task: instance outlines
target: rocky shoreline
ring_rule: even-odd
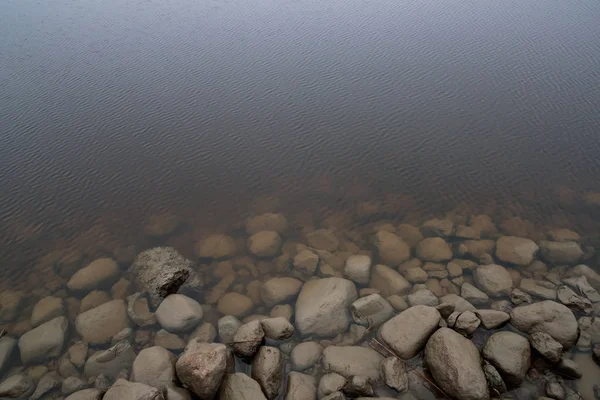
[[[80,257],[53,262],[54,277],[46,283],[43,274],[32,291],[6,290],[0,294],[0,324],[9,333],[0,339],[0,399],[133,399],[236,399],[339,400],[354,398],[409,399],[455,398],[469,400],[499,398],[524,399],[600,399],[600,313],[600,276],[594,247],[582,242],[576,231],[555,228],[536,240],[498,226],[487,215],[428,220],[419,225],[379,223],[364,231],[306,230],[295,233],[283,214],[267,213],[247,219],[243,235],[210,234],[195,243],[195,257],[187,257],[172,247],[162,246],[180,222],[168,215],[153,217],[145,231],[159,244],[139,252],[129,246],[84,263]]]

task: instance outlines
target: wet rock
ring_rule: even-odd
[[[6,379],[0,383],[0,398],[13,399],[27,399],[34,391],[36,386],[32,378],[26,375],[22,374],[15,374]]]
[[[520,287],[522,291],[531,295],[547,300],[556,300],[557,296],[557,292],[556,289],[551,289],[541,285],[535,280],[526,278],[521,280]]]
[[[358,299],[351,304],[351,311],[354,322],[360,325],[371,327],[369,326],[377,327],[389,319],[394,315],[394,310],[388,301],[386,300],[378,294],[372,294]]]
[[[49,372],[42,377],[38,383],[34,393],[30,396],[29,400],[37,400],[41,398],[46,394],[53,391],[61,386],[61,380],[59,376],[54,372]]]
[[[270,315],[271,318],[282,317],[288,320],[288,321],[291,320],[293,313],[293,309],[291,305],[287,304],[281,304],[283,305],[278,305],[274,306],[271,310]]]
[[[296,278],[284,277],[282,278],[273,278],[263,283],[260,290],[262,301],[267,307],[271,307],[277,304],[290,302],[299,292],[304,283]]]
[[[512,290],[513,284],[512,278],[509,272],[502,266],[494,264],[484,265],[478,267],[474,272],[475,281],[477,286],[491,297],[495,297],[508,296]]]
[[[68,396],[65,400],[101,400],[104,394],[104,391],[94,388],[90,389],[86,389],[78,391]]]
[[[483,357],[498,370],[503,377],[505,381],[512,385],[520,385],[526,374],[531,362],[531,355],[529,341],[524,337],[516,333],[505,331],[495,333],[488,338],[482,352]]]
[[[481,322],[474,312],[469,311],[465,311],[459,314],[457,318],[453,328],[459,333],[466,337],[471,337],[476,330],[479,326]]]
[[[600,291],[600,274],[595,271],[586,265],[581,264],[577,265],[569,270],[568,273],[571,276],[585,276],[588,282],[592,287],[598,291]]]
[[[392,306],[396,311],[400,312],[406,310],[409,306],[405,299],[402,297],[398,295],[391,295],[393,296],[388,296],[386,299]]]
[[[468,240],[460,244],[459,253],[461,252],[460,250],[463,249],[463,256],[469,256],[476,259],[481,260],[481,258],[487,255],[493,254],[496,245],[496,241],[492,240]]]
[[[184,295],[178,294],[170,294],[160,304],[155,314],[160,326],[170,332],[183,332],[190,331],[199,324],[203,316],[203,311],[201,305],[196,301]]]
[[[111,299],[107,292],[103,291],[94,290],[87,295],[82,299],[80,304],[79,313],[82,313],[89,310],[97,307],[101,305],[110,301]]]
[[[192,397],[189,391],[181,387],[171,386],[166,389],[166,396],[165,396],[167,400],[192,400]]]
[[[82,336],[85,341],[91,344],[101,344],[109,342],[113,336],[128,327],[128,322],[125,304],[123,300],[114,300],[80,314],[76,319],[75,324],[77,332]]]
[[[560,361],[555,367],[557,372],[563,375],[568,378],[573,379],[578,379],[582,377],[583,373],[576,361],[563,357]]]
[[[162,392],[158,389],[142,383],[135,383],[129,382],[123,379],[118,379],[108,390],[102,400],[121,400],[125,399],[130,400],[165,400]]]
[[[558,288],[557,295],[558,300],[564,305],[573,310],[588,314],[593,312],[593,306],[589,299],[584,298],[576,294],[572,289],[568,287],[563,285]]]
[[[226,259],[235,256],[237,250],[237,246],[234,239],[230,236],[223,234],[213,234],[203,239],[195,245],[196,254],[201,258],[220,259]]]
[[[531,334],[537,332],[545,332],[549,334],[556,340],[563,345],[563,349],[570,349],[575,343],[578,336],[578,327],[577,322],[573,314],[566,306],[552,301],[547,300],[529,305],[516,307],[510,312],[511,320],[511,324],[517,329],[523,332]]]
[[[282,353],[276,347],[262,346],[258,351],[255,356],[252,363],[252,378],[257,381],[268,400],[271,400],[278,396],[280,389],[282,385],[284,360]]]
[[[579,244],[575,242],[564,242],[540,241],[539,244],[541,257],[548,262],[556,265],[565,264],[575,264],[581,260],[584,254],[583,250]]]
[[[517,265],[525,266],[530,264],[536,256],[539,250],[539,248],[535,242],[530,239],[512,236],[502,236],[497,240],[496,247],[496,255],[501,261]]]
[[[471,342],[449,328],[441,328],[433,334],[427,343],[425,350],[425,361],[435,381],[443,391],[453,397],[466,400],[478,400],[489,399],[488,389],[484,373],[481,367],[481,360],[478,350]]]
[[[249,218],[246,222],[246,231],[250,236],[261,231],[274,231],[280,234],[282,234],[287,231],[289,225],[284,215],[280,213],[267,213],[260,215]]]
[[[380,262],[389,266],[397,266],[410,258],[410,247],[401,238],[390,232],[380,231],[374,236],[373,243],[377,252]]]
[[[357,376],[352,377],[348,378],[343,388],[343,392],[349,396],[354,397],[369,396],[373,396],[374,392],[371,383],[367,377]]]
[[[311,278],[316,272],[319,261],[319,256],[313,252],[309,250],[302,250],[294,257],[293,262],[293,269],[292,274],[296,277],[302,280],[307,280]]]
[[[63,299],[59,297],[47,296],[39,301],[34,307],[30,320],[31,327],[35,327],[45,322],[47,322],[55,318],[65,315],[65,311],[66,312]]]
[[[296,372],[290,372],[288,376],[288,384],[285,396],[285,400],[316,400],[316,379],[312,376]]]
[[[17,316],[19,312],[22,301],[25,297],[25,293],[21,291],[5,290],[0,295],[0,323],[4,323],[13,321]]]
[[[595,303],[600,302],[600,295],[597,290],[592,287],[585,276],[578,276],[565,279],[562,281],[574,290],[586,297],[590,302]]]
[[[419,242],[423,240],[423,236],[418,228],[409,224],[400,224],[396,229],[396,235],[403,239],[410,247],[416,247]]]
[[[521,290],[521,289],[516,288],[511,291],[510,298],[513,304],[517,306],[527,304],[531,304],[533,301],[531,295],[528,294]]]
[[[600,345],[594,345],[592,351],[592,355],[593,359],[596,363],[596,364],[600,365]]]
[[[565,390],[560,383],[556,382],[547,382],[545,386],[545,391],[547,396],[551,398],[559,400],[563,400],[566,398],[566,394]]]
[[[160,329],[156,334],[154,338],[154,345],[159,346],[166,349],[176,351],[180,351],[184,349],[186,345],[182,338],[175,334],[170,333],[163,329]]]
[[[24,364],[39,362],[43,362],[52,357],[58,357],[61,353],[65,340],[65,336],[68,326],[67,318],[63,317],[58,317],[35,328],[22,335],[18,342],[21,359]]]
[[[393,295],[405,296],[410,291],[411,285],[404,277],[394,270],[385,265],[378,264],[372,268],[371,275],[370,287],[378,289],[383,297],[387,297]]]
[[[122,370],[129,370],[134,362],[136,355],[130,344],[126,342],[121,342],[104,351],[99,351],[93,354],[86,362],[84,368],[84,376],[89,377],[97,376],[101,374],[111,378],[116,378]]]
[[[346,331],[351,320],[349,309],[351,304],[357,299],[357,290],[351,281],[340,278],[325,278],[310,281],[304,284],[296,302],[295,316],[296,328],[302,336],[314,335],[324,337],[332,336]]]
[[[428,280],[428,276],[426,271],[419,267],[415,267],[417,268],[411,268],[404,271],[404,275],[407,280],[412,283],[424,283]]]
[[[400,393],[408,390],[408,377],[405,364],[396,357],[389,357],[382,361],[381,366],[381,370],[384,381],[386,385],[394,389]]]
[[[442,220],[438,219],[432,219],[425,222],[421,225],[420,230],[424,237],[435,237],[433,236],[447,237],[451,236],[454,230],[454,223],[450,220],[446,219]]]
[[[408,359],[413,357],[422,349],[429,338],[437,328],[441,317],[440,313],[434,307],[422,306],[416,306],[409,308],[385,323],[380,328],[379,335],[383,341],[399,356],[404,359]]]
[[[252,235],[247,242],[247,246],[250,253],[258,257],[265,258],[277,256],[280,252],[282,240],[278,233],[274,231],[262,231]]]
[[[309,246],[319,250],[323,250],[333,252],[337,249],[339,245],[339,241],[332,230],[328,229],[321,229],[311,232],[306,235]]]
[[[477,305],[484,305],[489,302],[489,298],[487,294],[478,289],[474,286],[470,284],[465,282],[461,287],[461,296],[466,300],[472,304]]]
[[[336,391],[320,399],[323,400],[346,400],[346,396],[342,392],[338,391]],[[360,397],[362,398],[360,399],[372,399],[370,398]]]
[[[449,294],[440,298],[440,302],[449,304],[453,306],[455,311],[460,312],[467,311],[467,310],[471,311],[475,311],[477,309],[472,304],[463,298],[455,294]]]
[[[492,395],[498,396],[506,392],[507,390],[506,386],[500,374],[495,367],[487,362],[485,362],[483,368],[484,373],[489,387],[491,391]]]
[[[148,303],[148,300],[143,293],[139,292],[127,297],[127,313],[129,317],[137,326],[144,327],[150,326],[156,324],[157,320],[155,314],[150,311]]]
[[[148,236],[157,238],[166,236],[174,232],[177,228],[181,222],[179,218],[175,215],[169,212],[166,212],[155,215],[152,215],[148,220],[144,228],[144,233]]]
[[[300,372],[312,367],[319,360],[321,356],[323,351],[323,347],[319,343],[310,341],[312,342],[304,342],[297,345],[293,348],[290,357],[291,357],[292,367],[293,371],[300,371]]]
[[[364,285],[369,283],[370,278],[371,262],[371,258],[366,255],[351,255],[346,261],[345,265],[344,274],[345,278],[346,278],[360,284]]]
[[[191,274],[192,261],[185,258],[173,248],[169,247],[157,247],[142,252],[136,257],[130,269],[131,274],[141,289],[149,294],[152,306],[157,307],[164,297],[177,292]]]
[[[12,356],[13,352],[17,345],[17,341],[13,338],[8,336],[3,336],[5,337],[0,338],[0,372],[4,371],[4,368],[8,366]]]
[[[76,272],[67,283],[68,289],[75,292],[88,292],[95,289],[102,288],[109,288],[119,279],[120,271],[116,262],[109,258],[101,258],[95,260],[87,266]]]
[[[376,381],[381,378],[380,365],[384,358],[380,353],[368,347],[354,346],[330,346],[324,349],[322,361],[324,369],[328,372],[335,372],[347,378],[355,375],[364,376]]]
[[[317,390],[318,398],[322,399],[331,394],[337,392],[341,391],[346,382],[346,378],[336,373],[327,373],[322,376],[319,382]]]
[[[475,313],[480,320],[482,326],[486,329],[495,329],[501,326],[510,320],[510,315],[506,312],[494,310],[477,310]]]
[[[282,317],[275,318],[269,318],[261,320],[260,323],[263,329],[266,338],[274,340],[284,340],[289,338],[293,336],[295,331],[294,326],[286,319]]]
[[[434,307],[438,305],[439,301],[432,291],[428,289],[420,289],[413,293],[412,293],[407,296],[409,306],[424,305]]]
[[[182,384],[197,396],[202,399],[210,399],[214,397],[227,371],[228,359],[231,357],[225,345],[219,344],[199,342],[194,342],[177,361],[175,366],[177,375]]]
[[[133,363],[131,373],[131,381],[143,383],[163,390],[169,386],[177,384],[177,378],[175,368],[176,357],[170,352],[162,347],[156,346],[144,349],[138,354]]]
[[[58,369],[58,373],[63,377],[75,376],[79,375],[79,371],[71,362],[67,357],[64,357],[60,359]]]
[[[243,317],[247,315],[251,312],[254,305],[251,299],[247,296],[234,292],[230,292],[221,297],[218,302],[217,307],[218,311],[223,314],[228,315],[232,315],[239,318]]]
[[[85,381],[75,376],[70,376],[65,378],[61,386],[61,393],[66,396],[76,392],[80,391],[89,387],[89,384]]]
[[[238,319],[232,316],[225,316],[218,320],[218,329],[220,341],[223,343],[228,344],[233,341],[235,334],[242,324]]]
[[[79,368],[83,366],[87,357],[88,347],[87,343],[83,341],[80,341],[71,346],[68,351],[69,358],[72,364]]]
[[[421,259],[425,261],[437,262],[441,262],[449,260],[452,258],[452,251],[446,241],[440,237],[431,237],[423,239],[417,246],[416,251],[417,256]]]
[[[238,400],[242,399],[263,400],[267,400],[262,391],[258,383],[247,375],[242,373],[234,373],[226,376],[221,387],[219,400]]]
[[[545,332],[535,332],[530,335],[529,340],[532,347],[538,352],[546,359],[552,363],[557,363],[561,360],[563,347],[558,341],[554,340],[552,336]]]
[[[125,299],[131,292],[131,288],[132,286],[130,281],[126,279],[122,278],[111,287],[111,294],[113,299]]]
[[[264,340],[264,332],[259,320],[254,320],[241,326],[234,335],[232,347],[234,353],[240,357],[247,358],[252,358]]]

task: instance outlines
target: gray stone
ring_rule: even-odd
[[[321,398],[321,400],[346,400],[346,396],[341,392],[340,391],[336,391],[326,396]],[[363,399],[367,399],[365,398],[363,397]]]
[[[209,322],[205,322],[201,324],[189,335],[188,340],[197,339],[201,341],[208,342],[213,342],[217,336],[217,332],[213,324]]]
[[[21,304],[26,294],[22,291],[4,290],[0,295],[0,323],[5,323],[10,322],[17,318],[18,315],[21,308]]]
[[[360,325],[371,327],[377,327],[389,319],[394,315],[394,310],[388,301],[386,300],[378,294],[372,294],[358,299],[351,304],[351,311],[354,322]]]
[[[336,373],[329,373],[322,375],[318,385],[317,395],[319,399],[323,399],[324,397],[329,395],[333,393],[341,391],[346,382],[346,378]]]
[[[397,355],[404,359],[408,359],[413,357],[422,349],[429,338],[437,328],[441,317],[440,313],[434,307],[422,306],[414,306],[404,311],[381,326],[379,334],[384,343],[388,345]]]
[[[495,329],[499,327],[510,320],[510,315],[506,312],[494,310],[490,309],[491,310],[477,310],[475,313],[481,321],[482,326],[486,329]]]
[[[582,275],[582,276],[568,278],[563,280],[564,283],[568,285],[573,289],[587,298],[590,302],[595,303],[600,302],[600,295],[597,290],[592,287],[588,282],[587,277]]]
[[[476,310],[475,306],[463,298],[455,294],[449,294],[440,298],[440,303],[446,303],[454,306],[454,310],[458,312],[468,311],[474,311]]]
[[[154,337],[154,345],[170,350],[176,351],[180,351],[184,349],[186,345],[185,341],[182,338],[175,334],[170,333],[163,329],[160,329]]]
[[[88,383],[80,378],[75,376],[70,376],[65,378],[61,386],[61,391],[63,395],[67,396],[73,393],[80,391],[89,387]]]
[[[296,372],[290,372],[288,376],[288,384],[284,400],[316,400],[316,379],[312,376]]]
[[[87,266],[81,269],[74,274],[68,282],[67,286],[69,290],[79,292],[89,292],[95,289],[109,288],[119,279],[120,271],[116,262],[109,258],[101,258],[95,260]]]
[[[516,265],[525,266],[530,264],[536,256],[539,250],[539,248],[535,242],[530,239],[511,236],[502,236],[497,240],[496,247],[496,255],[501,261]]]
[[[268,307],[272,307],[278,304],[290,302],[299,293],[302,286],[303,286],[303,282],[297,279],[288,277],[281,278],[272,278],[262,284],[260,292],[263,303]]]
[[[228,344],[232,342],[236,332],[243,324],[236,318],[232,316],[226,316],[218,319],[218,328],[219,338],[222,343]]]
[[[531,295],[528,294],[521,290],[521,289],[516,288],[511,291],[510,298],[513,304],[517,305],[518,306],[526,304],[531,304],[533,301]]]
[[[474,312],[470,311],[464,311],[458,316],[454,325],[454,329],[459,333],[466,337],[471,337],[479,326],[481,322]]]
[[[268,400],[272,400],[278,396],[282,385],[284,360],[282,353],[277,348],[268,346],[261,346],[255,356],[252,363],[252,378],[257,381]]]
[[[136,257],[130,269],[131,274],[141,289],[149,294],[152,305],[156,308],[165,296],[177,292],[191,274],[193,262],[185,258],[173,248],[169,247],[157,247],[142,252]]]
[[[90,389],[86,389],[78,391],[68,396],[65,400],[101,400],[105,391],[94,388]]]
[[[184,295],[178,294],[170,294],[160,304],[155,314],[160,325],[166,330],[173,333],[190,331],[198,325],[202,319],[203,315],[202,306],[196,301]]]
[[[226,346],[222,344],[215,344],[200,342],[194,342],[176,362],[176,372],[178,377],[182,384],[196,395],[202,399],[210,399],[214,397],[227,371],[228,361],[231,357]]]
[[[384,380],[385,384],[390,387],[401,393],[408,390],[408,377],[405,364],[402,361],[395,357],[388,357],[381,363],[382,373]]]
[[[319,250],[323,250],[331,252],[336,251],[339,245],[339,241],[332,230],[328,229],[321,229],[308,233],[306,236],[308,244],[312,247]]]
[[[580,261],[584,253],[579,244],[575,242],[564,242],[540,241],[539,244],[541,257],[548,262],[556,265],[565,264],[575,264]]]
[[[466,300],[472,304],[477,305],[486,305],[489,301],[489,296],[469,283],[465,282],[461,287],[461,296]]]
[[[91,344],[103,344],[109,342],[113,336],[128,327],[128,321],[125,304],[123,300],[113,300],[78,315],[75,322],[76,330],[83,338],[87,342]]]
[[[430,237],[424,239],[417,245],[416,249],[416,253],[419,258],[425,261],[438,262],[442,262],[450,260],[452,257],[452,251],[446,241],[440,237]]]
[[[35,327],[43,323],[51,320],[65,314],[64,300],[60,297],[48,296],[39,301],[34,307],[30,320],[31,327]]]
[[[368,255],[352,255],[346,260],[344,272],[344,277],[355,282],[363,285],[368,284],[370,279],[371,259]]]
[[[507,390],[506,386],[500,374],[495,367],[487,362],[484,363],[483,370],[489,387],[493,395],[498,396],[506,392]]]
[[[409,306],[424,305],[434,307],[439,304],[439,300],[431,290],[427,289],[420,289],[415,292],[410,294],[407,297]]]
[[[367,377],[359,376],[353,376],[348,378],[344,386],[343,391],[347,395],[352,397],[373,396],[374,392],[370,381]]]
[[[122,400],[126,399],[129,400],[165,400],[163,393],[158,389],[142,383],[135,383],[129,382],[123,379],[118,379],[108,390],[104,395],[103,400]]]
[[[585,276],[588,282],[595,290],[600,291],[600,274],[592,269],[586,265],[580,264],[568,270],[568,276]]]
[[[323,351],[323,347],[319,343],[310,341],[311,342],[304,342],[297,345],[292,349],[291,355],[292,369],[300,372],[305,370],[311,367],[317,363],[321,356]]]
[[[560,383],[556,382],[547,382],[545,388],[546,395],[551,398],[558,400],[563,400],[566,398],[566,394],[565,390]]]
[[[381,263],[390,266],[397,266],[410,258],[411,251],[409,245],[400,238],[391,232],[381,231],[375,234],[373,241],[376,250]]]
[[[30,400],[37,400],[41,398],[46,394],[53,391],[61,386],[61,381],[59,376],[54,372],[49,372],[42,377],[38,383],[36,389],[32,395],[30,396]]]
[[[192,400],[192,396],[188,390],[181,387],[169,386],[171,387],[167,387],[166,392],[166,400]]]
[[[573,310],[588,314],[593,312],[593,306],[589,299],[583,297],[576,294],[572,289],[567,286],[562,285],[558,287],[557,296],[558,300],[564,305]]]
[[[537,332],[545,332],[549,334],[556,340],[563,345],[563,349],[570,349],[576,342],[578,335],[578,324],[573,314],[566,306],[552,301],[547,300],[529,305],[516,307],[510,312],[511,320],[511,324],[517,329],[523,332],[530,334]]]
[[[254,320],[241,326],[234,335],[232,347],[235,354],[241,357],[250,358],[254,355],[264,340],[264,331],[259,320]]]
[[[380,291],[380,293],[384,298],[392,295],[398,295],[403,296],[409,293],[411,285],[405,278],[396,271],[385,265],[378,264],[373,267],[371,271],[371,280],[369,286]]]
[[[32,378],[26,375],[22,374],[16,374],[9,377],[0,383],[0,398],[13,399],[25,399],[33,393],[35,389],[35,383]]]
[[[537,297],[547,300],[556,300],[557,296],[556,289],[551,289],[543,286],[534,280],[533,279],[523,278],[520,283],[520,289],[524,292]]]
[[[556,371],[561,374],[571,379],[580,379],[583,375],[582,371],[576,361],[563,357],[558,364],[555,365]]]
[[[226,376],[223,381],[220,391],[219,400],[267,400],[262,391],[258,383],[247,375],[242,373],[234,373]]]
[[[9,362],[11,359],[14,350],[17,345],[17,341],[15,339],[8,336],[3,336],[5,337],[0,338],[0,372],[4,370],[4,368],[8,366]]]
[[[85,341],[80,341],[71,346],[68,351],[69,357],[72,364],[79,368],[83,366],[86,360],[87,356],[88,349],[88,345]]]
[[[443,237],[447,237],[451,236],[454,230],[454,224],[451,220],[447,219],[439,219],[431,219],[425,222],[420,226],[420,230],[424,237],[429,237],[438,236]]]
[[[495,264],[488,265],[480,265],[474,272],[474,276],[476,284],[479,288],[491,297],[495,297],[508,296],[512,290],[513,284],[512,277],[506,268]]]
[[[275,318],[267,318],[260,321],[262,327],[266,338],[274,340],[283,340],[288,339],[294,335],[295,330],[293,325],[288,320],[283,317],[277,317]]]
[[[156,346],[144,349],[138,354],[133,363],[131,373],[131,381],[143,383],[160,389],[164,389],[169,386],[177,384],[178,380],[176,375],[175,368],[176,357],[170,352],[162,347]]]
[[[155,314],[150,311],[148,303],[148,300],[143,293],[139,292],[127,297],[127,313],[129,317],[137,326],[144,327],[150,326],[156,324],[157,320]]]
[[[296,327],[300,334],[304,336],[313,335],[323,337],[333,336],[346,331],[351,321],[349,309],[351,304],[357,299],[357,290],[351,281],[340,278],[323,278],[309,281],[303,286],[296,303],[295,316]]]
[[[381,378],[380,365],[384,358],[380,353],[368,347],[354,346],[330,346],[324,349],[322,362],[324,369],[328,372],[335,372],[347,378],[355,375],[364,376],[376,381]]]
[[[495,333],[488,338],[482,352],[484,358],[498,370],[503,377],[505,381],[512,385],[521,385],[531,362],[531,354],[529,342],[526,338],[518,334],[507,331],[502,331]]]
[[[277,256],[280,252],[282,240],[279,234],[274,231],[261,231],[251,235],[247,242],[247,245],[249,252],[257,257],[268,258]]]
[[[545,332],[536,332],[529,335],[529,340],[532,347],[537,351],[545,358],[552,363],[557,363],[561,360],[563,347],[558,341],[554,340],[552,336]]]
[[[313,276],[317,270],[317,266],[319,262],[319,256],[313,252],[309,250],[302,250],[294,257],[293,262],[293,268],[292,274],[302,280],[307,280]]]
[[[264,213],[266,214],[259,215],[249,218],[246,222],[246,232],[250,235],[254,234],[261,231],[274,231],[280,234],[284,233],[288,228],[288,222],[284,215],[280,213]]]
[[[424,283],[429,279],[428,275],[426,271],[420,267],[415,267],[417,268],[410,268],[406,270],[403,271],[405,277],[409,282],[414,283]]]
[[[195,247],[196,254],[201,258],[220,259],[226,259],[235,256],[237,250],[237,246],[233,237],[223,234],[213,234],[204,238],[197,243]]]
[[[136,355],[133,349],[129,343],[123,341],[106,350],[94,353],[86,362],[84,368],[84,375],[87,377],[97,376],[101,374],[114,379],[118,376],[121,371],[130,369],[136,357]]]
[[[21,359],[24,364],[46,361],[48,358],[57,357],[61,354],[65,340],[65,334],[68,327],[68,323],[66,317],[58,317],[35,328],[22,335],[18,342]]]
[[[470,340],[466,339],[459,334],[448,328],[441,328],[433,334],[427,343],[425,350],[425,361],[436,383],[450,396],[464,400],[480,400],[489,399],[489,393],[484,373],[481,367],[481,359],[477,349]]]

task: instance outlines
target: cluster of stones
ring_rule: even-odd
[[[564,229],[551,230],[543,241],[505,234],[486,215],[474,216],[467,221],[432,219],[419,226],[379,224],[368,232],[338,232],[328,229],[310,230],[293,237],[287,219],[281,214],[263,214],[247,220],[243,238],[220,234],[203,237],[196,245],[195,262],[170,247],[156,247],[140,252],[131,263],[115,257],[97,259],[72,273],[63,286],[36,302],[25,320],[19,319],[27,294],[11,290],[1,294],[0,322],[7,324],[8,335],[0,339],[0,398],[16,399],[121,400],[237,399],[340,400],[349,398],[430,399],[443,396],[469,400],[503,397],[568,399],[579,389],[587,399],[594,395],[591,383],[583,387],[587,375],[600,382],[600,368],[587,360],[600,363],[600,275],[589,267],[595,249],[581,245],[577,233]],[[154,218],[146,229],[151,236],[163,238],[178,227],[172,218]]]

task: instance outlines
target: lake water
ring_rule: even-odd
[[[600,227],[600,157],[600,3],[594,0],[477,2],[473,1],[259,1],[135,0],[129,1],[3,0],[0,13],[0,289],[33,290],[65,256],[79,268],[100,256],[126,256],[154,245],[167,244],[194,259],[196,242],[211,233],[230,233],[243,247],[245,218],[267,212],[282,212],[291,224],[289,240],[299,241],[307,231],[328,227],[340,232],[374,232],[375,225],[409,223],[418,226],[428,219],[449,217],[459,224],[478,214],[488,214],[504,234],[519,232],[538,241],[550,228],[569,228],[581,234],[583,244],[596,245]],[[148,236],[148,220],[164,213],[178,222],[176,230],[159,238]],[[68,276],[62,276],[48,291],[63,290]],[[29,302],[31,306],[48,292],[41,289]]]

